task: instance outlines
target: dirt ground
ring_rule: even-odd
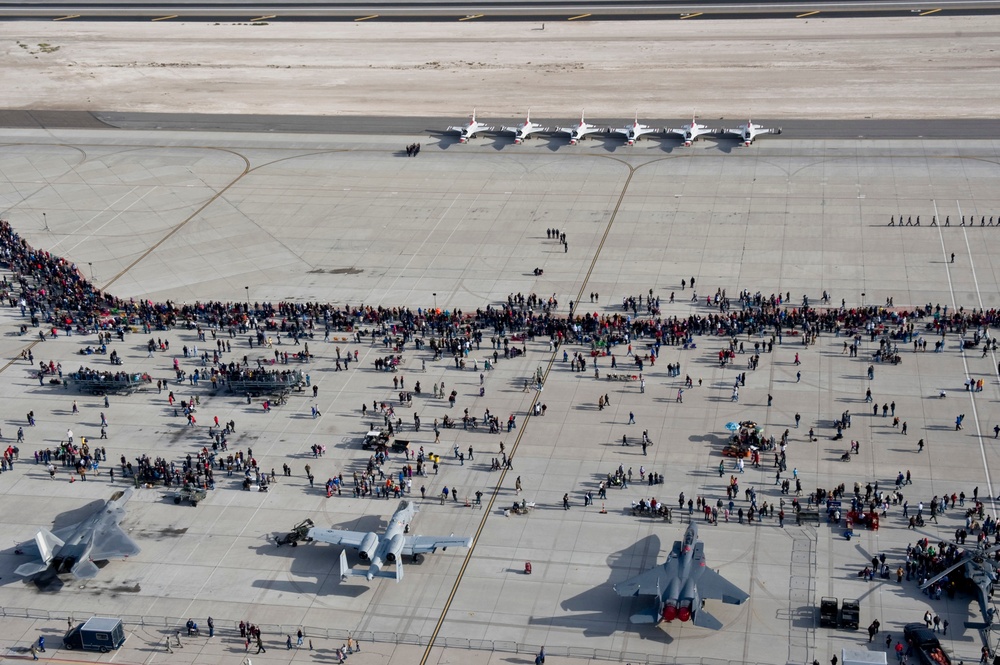
[[[537,118],[574,116],[584,108],[593,117],[645,116],[667,118],[683,116],[789,118],[993,117],[1000,102],[1000,17],[952,17],[937,15],[924,17],[757,20],[736,21],[704,20],[645,22],[390,23],[386,22],[270,24],[8,22],[0,38],[0,104],[11,109],[336,115],[465,116],[476,106],[483,117],[517,117],[530,107]]]

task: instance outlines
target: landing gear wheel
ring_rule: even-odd
[[[424,557],[420,554],[414,554],[412,557],[412,561],[414,564],[418,564],[422,563]]]

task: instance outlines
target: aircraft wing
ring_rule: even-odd
[[[469,548],[472,542],[472,538],[451,536],[447,537],[427,536],[418,536],[406,539],[403,549],[403,554],[408,555],[435,552],[438,548],[445,549],[448,547],[462,547]]]
[[[96,528],[93,534],[93,544],[89,554],[90,560],[102,561],[113,558],[122,558],[139,554],[141,549],[135,541],[131,539],[121,527],[113,523],[107,523]]]
[[[667,587],[667,582],[677,576],[678,570],[678,559],[682,545],[678,540],[664,563],[622,582],[614,585],[614,589],[618,595],[623,597],[652,595],[659,596],[662,590]]]
[[[464,133],[467,128],[467,126],[451,126],[447,128],[447,131],[453,132]]]
[[[315,541],[337,545],[344,545],[352,547],[356,549],[360,546],[362,541],[367,534],[361,532],[331,529],[312,528],[308,532],[307,537]]]
[[[702,571],[696,582],[698,591],[701,598],[720,600],[729,604],[741,604],[749,598],[748,594],[727,580],[718,573],[705,566],[704,548],[703,543],[698,542],[693,553],[693,565],[701,567]]]
[[[500,129],[501,132],[517,133],[521,130],[521,126],[502,126]]]

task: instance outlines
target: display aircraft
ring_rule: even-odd
[[[696,122],[696,118],[693,115],[691,123],[680,128],[671,128],[665,129],[665,133],[677,134],[682,137],[684,146],[689,147],[700,136],[705,134],[716,133],[716,130],[710,128],[705,125],[700,124]]]
[[[990,607],[995,584],[998,578],[997,572],[1000,567],[1000,563],[993,557],[1000,549],[1000,545],[988,548],[980,547],[964,550],[956,562],[925,582],[920,589],[930,588],[940,580],[957,569],[964,568],[964,577],[970,584],[979,604],[982,618],[986,627],[990,626],[993,622],[995,612],[994,608]]]
[[[349,546],[357,550],[360,560],[370,563],[366,571],[353,570],[348,566],[345,549],[341,551],[340,558],[341,581],[345,581],[350,575],[366,577],[370,581],[375,577],[393,577],[398,583],[403,577],[402,559],[404,555],[412,556],[414,561],[418,561],[421,554],[435,552],[438,548],[445,550],[449,547],[471,547],[472,538],[449,536],[405,536],[409,531],[409,525],[418,510],[416,504],[408,500],[402,500],[391,518],[385,532],[381,536],[373,532],[360,532],[343,530],[311,528],[306,538],[325,543]],[[395,566],[394,571],[383,571],[382,566],[387,563]]]
[[[749,147],[757,136],[764,134],[772,134],[779,135],[783,132],[781,128],[765,128],[760,125],[756,125],[749,118],[747,123],[735,129],[724,129],[722,133],[729,134],[738,135],[745,146]]]
[[[18,547],[15,552],[33,556],[35,560],[21,565],[14,572],[23,577],[30,577],[50,570],[56,575],[68,573],[79,579],[95,578],[99,570],[95,562],[106,561],[113,558],[123,558],[139,554],[141,548],[118,526],[126,515],[124,505],[132,495],[131,489],[113,494],[100,510],[78,523],[52,531],[40,529],[33,540]]]
[[[697,525],[693,522],[685,532],[682,540],[675,542],[672,550],[664,563],[623,582],[614,585],[614,590],[622,597],[649,596],[649,606],[643,611],[632,615],[629,622],[637,624],[658,624],[662,621],[670,622],[677,618],[682,622],[692,621],[693,625],[718,630],[723,624],[715,617],[702,608],[702,599],[716,599],[731,604],[740,604],[748,599],[749,595],[705,565],[704,543],[698,539]]]
[[[505,126],[500,129],[504,132],[509,132],[514,134],[514,143],[519,144],[528,139],[532,133],[541,132],[547,132],[552,130],[548,127],[544,127],[535,123],[530,120],[530,108],[525,121],[523,124],[514,126]]]
[[[580,141],[584,139],[586,135],[594,133],[603,133],[609,131],[605,128],[591,125],[585,121],[584,111],[582,112],[579,124],[573,127],[560,128],[559,131],[570,135],[569,145],[575,145]]]
[[[475,138],[477,133],[482,132],[489,132],[494,130],[494,127],[485,125],[477,121],[476,116],[476,109],[474,109],[470,120],[466,125],[448,127],[448,131],[459,133],[459,142],[464,144],[470,139]]]
[[[639,140],[641,136],[648,134],[660,134],[662,130],[638,123],[637,112],[633,123],[622,128],[614,129],[613,133],[625,136],[627,145],[632,146]]]

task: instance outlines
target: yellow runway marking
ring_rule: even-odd
[[[270,19],[276,18],[276,15],[269,15],[267,16],[263,16],[250,19],[250,22],[257,22],[264,21]]]
[[[942,9],[941,8],[938,8],[934,9],[928,10],[919,14],[920,16],[924,16],[936,13],[942,11]]]
[[[54,18],[53,21],[59,21],[78,18],[81,16],[79,15],[67,15],[69,16],[57,17],[59,18]]]
[[[576,20],[592,16],[592,14],[589,13],[567,18],[568,21]]]
[[[179,16],[177,15],[171,15],[167,16],[159,17],[151,19],[154,22],[167,20],[176,18]]]
[[[484,16],[483,14],[479,14],[475,15],[471,15],[460,18],[459,21],[466,21],[480,18]]]
[[[703,13],[691,13],[693,14],[689,14],[680,16],[681,21],[682,20],[697,17],[703,15]]]
[[[354,19],[356,21],[354,22],[364,21],[377,18],[380,16],[376,14],[372,15],[371,15]]]
[[[801,14],[796,16],[796,18],[803,18],[815,15],[820,13],[819,9],[818,10],[812,11]]]

